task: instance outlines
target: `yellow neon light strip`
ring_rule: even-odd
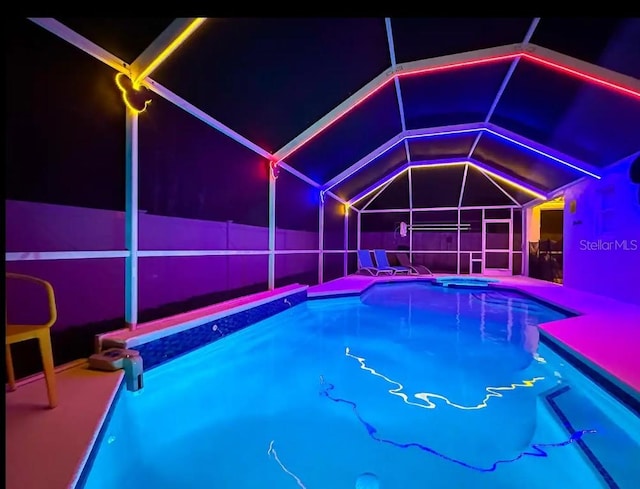
[[[472,162],[453,162],[415,165],[411,165],[406,168],[395,176],[389,181],[385,181],[354,201],[350,202],[352,206],[369,196],[385,185],[396,179],[404,173],[410,168],[430,168],[461,165],[468,164],[483,173],[487,174],[503,183],[507,184],[513,187],[537,198],[546,201],[547,197],[540,193],[519,184],[477,165]]]
[[[469,162],[469,164],[481,172],[489,175],[493,177],[503,183],[505,183],[528,194],[538,198],[542,200],[547,200],[546,196],[540,193],[530,189],[510,180],[495,173],[491,171],[474,164],[473,162]]]
[[[381,378],[389,383],[394,384],[399,387],[387,391],[391,394],[400,397],[406,404],[426,409],[433,409],[438,406],[430,400],[431,398],[443,400],[448,405],[455,408],[463,410],[476,410],[488,407],[487,401],[492,397],[504,397],[499,391],[505,391],[514,390],[518,387],[533,387],[534,383],[544,379],[544,377],[535,377],[530,380],[523,380],[521,384],[513,384],[503,387],[485,387],[487,394],[481,402],[474,406],[466,406],[451,402],[448,398],[439,394],[431,393],[417,393],[413,396],[422,400],[428,404],[411,402],[406,394],[402,392],[403,388],[402,384],[389,378],[369,367],[365,363],[365,359],[351,354],[349,347],[346,346],[345,355],[355,359],[360,363],[360,368],[371,373],[373,375]]]
[[[153,60],[150,63],[146,68],[137,75],[134,81],[134,87],[137,88],[142,81],[148,76],[167,58],[199,27],[207,18],[196,18]]]
[[[422,164],[410,165],[410,167],[415,169],[418,168],[418,169],[423,168],[433,168],[440,167],[453,166],[457,166],[467,164],[467,162],[465,161],[461,161],[459,162],[435,163],[433,164]]]
[[[369,196],[384,186],[389,183],[389,184],[397,178],[399,177],[407,171],[409,167],[407,167],[391,179],[387,181],[385,181],[368,192],[356,200],[349,202],[350,205],[353,206],[357,203]]]
[[[115,81],[118,87],[122,93],[122,98],[126,106],[134,112],[139,113],[143,112],[151,102],[151,99],[145,100],[143,109],[139,109],[131,104],[128,98],[128,88],[123,85],[122,81],[122,77],[129,79],[127,75],[123,73],[117,73],[115,77]],[[138,88],[132,87],[131,90],[139,90]]]
[[[455,166],[463,164],[466,164],[466,162],[448,162],[446,163],[439,163],[420,165],[410,165],[394,176],[391,180],[385,181],[354,201],[348,202],[352,206],[358,202],[359,202],[378,190],[385,185],[390,183],[402,175],[410,168],[430,168],[450,166]]]

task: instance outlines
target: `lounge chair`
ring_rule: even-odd
[[[368,274],[373,276],[377,276],[381,274],[387,275],[391,275],[395,274],[395,270],[391,267],[387,268],[380,268],[375,265],[372,258],[370,250],[358,250],[358,257],[359,267],[357,273],[360,274]]]
[[[395,271],[395,273],[406,274],[411,274],[411,268],[404,266],[394,266],[390,265],[387,255],[386,251],[382,249],[375,249],[373,251],[377,266],[378,269],[386,270],[391,269]]]
[[[425,275],[433,275],[429,268],[423,265],[416,264],[412,264],[410,260],[409,255],[405,253],[398,253],[397,255],[398,261],[401,265],[410,268],[412,274]]]

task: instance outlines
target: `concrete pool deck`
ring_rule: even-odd
[[[97,372],[88,369],[84,359],[56,370],[60,404],[53,410],[46,408],[46,389],[42,374],[18,382],[18,389],[5,395],[6,455],[6,489],[64,489],[73,488],[122,378],[122,372]],[[499,277],[499,286],[515,288],[540,299],[581,314],[575,317],[540,325],[541,329],[571,351],[593,363],[633,391],[640,394],[640,320],[640,307],[543,281],[518,276],[514,277]],[[315,298],[359,293],[377,282],[416,280],[429,280],[433,277],[373,277],[361,275],[353,275],[307,288],[308,298]]]

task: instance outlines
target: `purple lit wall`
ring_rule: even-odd
[[[398,237],[397,233],[387,232],[363,231],[361,235],[361,249],[379,249],[394,250],[399,248],[407,240]]]
[[[205,249],[228,250],[258,250],[263,249],[262,244],[268,242],[268,228],[260,226],[247,225],[230,221],[223,222],[164,216],[147,214],[143,212],[140,216],[139,223],[139,250],[201,250]],[[171,232],[166,231],[170,228]]]
[[[58,319],[52,329],[54,333],[78,326],[122,318],[124,309],[124,258],[110,258],[106,259],[26,261],[6,262],[5,267],[7,272],[31,275],[48,281],[53,285],[58,309]],[[20,287],[13,288],[10,280],[7,284],[7,298],[9,320],[24,322],[39,322],[39,318],[46,317],[47,305],[46,298],[34,295],[33,291]]]
[[[6,271],[33,275],[51,282],[55,290],[59,316],[52,330],[55,360],[57,364],[88,355],[92,348],[93,334],[124,327],[124,258],[102,258],[96,259],[6,261]],[[268,289],[268,256],[252,255],[139,257],[139,322],[146,321],[262,290]],[[6,200],[6,251],[32,253],[58,251],[103,251],[124,249],[124,212],[10,200]],[[152,215],[142,212],[139,217],[140,250],[247,250],[254,243],[267,242],[268,229],[260,226]],[[318,231],[278,228],[278,242],[284,249],[313,250],[307,253],[276,256],[276,287],[297,281],[311,285],[318,282]],[[40,302],[32,289],[10,285],[7,296],[11,321],[40,321],[46,313],[46,299]],[[23,363],[37,357],[36,347],[15,345],[20,350],[28,348],[28,352],[16,351],[16,372],[19,378],[28,369]],[[317,226],[317,203],[311,199],[308,204],[306,226]],[[293,226],[301,207],[290,206],[289,224]],[[283,217],[280,224],[287,224],[287,217]],[[294,184],[301,181],[292,176]]]
[[[5,252],[69,251],[78,250],[86,251],[124,250],[124,212],[21,201],[6,199],[5,204]]]
[[[139,321],[143,322],[176,314],[251,293],[268,290],[268,255],[243,256],[227,255],[222,256],[143,257],[139,259]]]
[[[409,242],[409,236],[401,237],[397,228],[402,221],[409,223],[409,212],[386,212],[384,213],[361,213],[361,249],[373,249],[380,248],[390,250],[398,249],[398,247],[405,246],[408,250]]]
[[[65,251],[123,250],[124,246],[124,214],[119,212],[28,202],[5,200],[5,243],[7,252],[28,252]],[[124,297],[124,258],[118,258],[84,260],[43,260],[6,262],[6,271],[34,275],[49,281],[53,284],[59,309],[59,318],[53,328],[58,331],[73,326],[123,317]],[[30,295],[21,293],[8,298],[11,309],[33,311],[37,315],[46,310],[46,301],[40,309],[37,302],[30,301]]]
[[[139,303],[142,321],[162,316],[163,312],[145,313],[166,306],[172,309],[178,303],[202,296],[204,302],[210,294],[238,290],[237,296],[244,290],[267,290],[267,256],[182,256],[178,257],[141,257],[139,263]],[[124,214],[120,212],[7,200],[6,205],[6,248],[7,252],[42,251],[56,251],[123,250]],[[54,329],[59,329],[123,317],[124,277],[124,262],[122,258],[105,259],[59,260],[41,260],[17,262],[7,262],[7,271],[33,274],[51,281],[54,286],[61,311]],[[141,250],[159,250],[246,249],[246,243],[269,233],[267,229],[256,226],[141,214],[139,222]],[[30,297],[24,295],[14,307],[23,309]]]
[[[585,181],[577,184],[565,192],[564,232],[564,284],[568,287],[611,297],[631,303],[640,304],[638,285],[640,278],[640,203],[638,199],[638,186],[631,183],[629,176],[631,158],[608,171],[600,181]],[[575,199],[575,213],[571,212],[571,203]]]

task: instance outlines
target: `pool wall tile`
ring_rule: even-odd
[[[305,290],[245,310],[212,320],[198,326],[136,346],[135,348],[142,355],[145,371],[179,356],[216,341],[226,336],[297,305],[307,300],[307,292]]]

